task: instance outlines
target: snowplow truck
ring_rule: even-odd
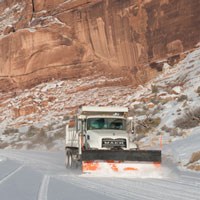
[[[161,150],[140,150],[136,144],[132,141],[134,128],[133,120],[128,115],[128,108],[124,107],[101,107],[83,106],[77,113],[74,119],[70,120],[66,127],[66,143],[65,148],[66,152],[65,163],[66,167],[71,169],[81,167],[83,173],[90,173],[107,170],[107,171],[118,172],[123,171],[140,172],[151,170],[159,167],[161,162]]]

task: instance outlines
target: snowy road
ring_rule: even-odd
[[[151,179],[153,178],[143,179],[135,178],[93,177],[82,176],[79,174],[74,174],[64,168],[64,152],[43,152],[29,151],[7,150],[0,150],[0,199],[3,200],[74,200],[76,199],[99,200],[105,199],[110,200],[116,199],[121,200],[200,200],[200,173],[194,173],[186,171],[176,171],[170,174],[170,176],[160,179]]]

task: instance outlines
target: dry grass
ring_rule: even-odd
[[[180,102],[185,101],[183,100],[188,100],[188,96],[183,94],[184,95],[179,96],[177,101]]]
[[[18,132],[18,129],[13,128],[9,128],[5,130],[4,131],[2,134],[3,135],[11,135]]]
[[[154,85],[151,85],[151,89],[152,93],[156,94],[157,93],[159,92],[158,86]]]
[[[54,140],[65,138],[65,127],[62,128],[57,131],[56,132],[54,135]]]
[[[197,152],[194,152],[191,157],[189,163],[187,164],[187,168],[192,170],[199,171],[200,171],[200,164],[199,163],[195,163],[200,160],[200,151]]]
[[[6,142],[1,142],[0,145],[0,149],[2,149],[6,148],[9,144]]]
[[[7,146],[11,146],[12,148],[19,149],[24,147],[24,146],[28,149],[33,149],[38,147],[39,146],[43,145],[48,149],[52,149],[54,146],[54,141],[60,139],[64,139],[65,131],[65,125],[63,124],[59,124],[54,122],[54,123],[51,124],[47,126],[45,126],[41,128],[33,125],[29,127],[29,128],[26,133],[21,134],[21,136],[18,132],[18,129],[10,128],[5,130],[3,134],[6,135],[13,135],[17,133],[18,133],[17,138],[13,139],[11,143],[6,143],[2,141],[0,141],[0,149],[3,149],[7,147]]]
[[[200,85],[197,89],[197,91],[196,91],[199,95],[200,97]]]
[[[199,160],[200,160],[200,151],[196,152],[194,152],[191,157],[189,163],[193,163]]]
[[[160,129],[163,131],[170,134],[170,136],[176,137],[177,136],[182,136],[186,133],[183,131],[177,130],[177,128],[172,128],[168,127],[165,125]]]
[[[146,119],[142,121],[138,121],[136,127],[136,133],[139,134],[145,134],[149,132],[151,130],[156,127],[160,124],[161,120],[160,118],[151,118],[150,117],[146,118]]]
[[[175,120],[174,123],[175,126],[180,128],[182,129],[186,129],[193,128],[199,125],[200,123],[200,107],[197,108],[187,112],[181,117]]]
[[[33,126],[30,126],[26,134],[27,137],[32,137],[40,132],[40,131],[37,127]]]
[[[199,171],[200,171],[200,165],[198,164],[191,164],[193,165],[189,165],[187,168],[192,170]]]

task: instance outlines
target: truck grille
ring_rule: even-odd
[[[110,148],[117,147],[125,147],[125,149],[127,145],[126,143],[126,139],[120,138],[115,139],[109,138],[103,138],[102,141],[102,147]]]

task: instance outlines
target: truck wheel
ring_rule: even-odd
[[[74,169],[78,168],[78,163],[76,159],[74,158],[75,154],[74,155],[72,150],[67,150],[66,152],[65,161],[65,165],[67,169]]]
[[[68,151],[66,151],[65,162],[66,169],[67,167],[68,169],[71,168],[71,158],[72,160],[71,153]]]
[[[69,162],[67,153],[66,152],[65,159],[65,164],[66,168],[68,168],[68,164]]]
[[[65,162],[66,168],[71,169],[77,168],[76,167],[76,163],[74,159],[73,160],[72,152],[71,151],[67,151],[66,153]]]
[[[69,164],[69,168],[72,169],[73,167],[73,161],[71,152],[69,152],[69,157],[68,158]]]

